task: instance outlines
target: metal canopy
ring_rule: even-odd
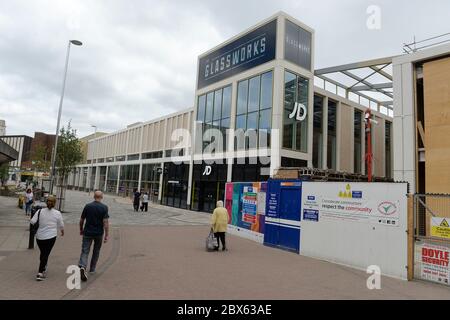
[[[319,69],[315,71],[315,76],[324,81],[324,88],[326,88],[326,83],[330,83],[336,87],[336,95],[339,91],[338,88],[344,89],[346,98],[351,100],[351,93],[357,96],[357,102],[361,104],[361,97],[370,101],[368,107],[372,107],[372,104],[376,105],[376,109],[380,112],[380,107],[384,107],[388,109],[388,114],[393,111],[392,72],[392,57],[381,58]]]

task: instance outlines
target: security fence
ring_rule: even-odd
[[[414,239],[414,276],[415,278],[439,283],[450,286],[450,194],[415,194],[413,198]]]

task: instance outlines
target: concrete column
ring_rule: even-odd
[[[238,86],[236,81],[232,83],[232,101],[231,110],[230,117],[231,115],[230,122],[230,133],[228,136],[228,142],[226,148],[227,148],[226,152],[227,174],[227,182],[232,182],[232,168],[234,160],[234,136],[234,132],[236,124],[237,92]]]
[[[116,194],[118,194],[119,190],[120,179],[121,165],[118,165],[118,170],[117,183],[116,190]]]
[[[193,161],[192,156],[189,162],[189,170],[188,181],[187,200],[187,208],[188,206],[188,209],[191,204],[192,191],[193,173]]]
[[[94,183],[94,189],[99,189],[99,185],[100,171],[100,167],[98,166],[96,166],[95,178]]]
[[[105,182],[103,188],[104,192],[108,191],[107,190],[107,183],[109,170],[109,166],[106,167]]]
[[[160,174],[159,187],[158,196],[158,200],[161,204],[162,198],[163,183],[164,169],[164,162],[161,163],[162,173]]]
[[[327,169],[327,159],[328,139],[328,97],[324,97],[323,100],[323,121],[322,125],[323,139],[323,148],[322,163],[322,167],[323,169]]]
[[[273,98],[272,121],[271,144],[271,155],[270,172],[270,176],[274,176],[275,170],[279,168],[281,164],[281,153],[280,153],[282,145],[283,114],[284,92],[284,68],[280,66],[276,66],[274,70],[273,78],[274,78]]]
[[[143,166],[142,161],[139,165],[139,170],[138,185],[138,190],[141,190],[142,174],[142,170]]]
[[[308,94],[308,128],[307,132],[308,136],[307,137],[307,152],[310,159],[307,162],[308,167],[312,168],[313,166],[313,141],[314,121],[313,123],[314,117],[314,77],[310,78],[309,77]]]
[[[342,117],[341,115],[342,111],[342,104],[339,100],[337,104],[336,117],[336,171],[340,171],[341,169],[340,159],[341,145],[341,135],[342,135],[341,131],[342,125],[341,121]]]

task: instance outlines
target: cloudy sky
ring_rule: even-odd
[[[62,124],[71,120],[80,137],[92,133],[91,124],[97,125],[99,131],[113,132],[135,122],[149,120],[193,105],[195,85],[197,56],[205,51],[280,10],[285,11],[316,30],[316,45],[315,68],[319,68],[402,53],[402,43],[437,35],[450,32],[450,0],[388,0],[384,1],[368,0],[235,0],[170,0],[116,0],[100,1],[0,0],[0,119],[6,119],[8,134],[24,134],[33,136],[35,131],[55,133],[67,44],[69,39],[80,39],[83,43],[82,47],[71,46],[69,70],[63,107]],[[381,29],[369,30],[365,24],[369,16],[366,11],[370,5],[377,5],[381,10]]]

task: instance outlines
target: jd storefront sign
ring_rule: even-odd
[[[274,20],[220,48],[204,57],[200,58],[199,62],[198,77],[198,90],[204,87],[257,66],[275,59],[276,45],[276,25],[277,21]]]

